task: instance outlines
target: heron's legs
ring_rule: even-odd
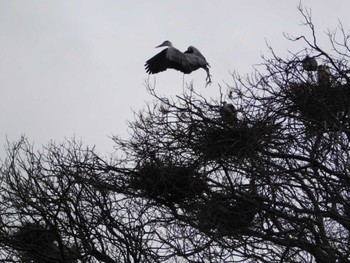
[[[184,91],[184,82],[185,74],[183,74],[183,84],[182,87]]]
[[[211,78],[210,71],[209,73],[209,68],[205,68],[205,69],[207,73],[206,82],[207,80],[206,86],[212,83]]]

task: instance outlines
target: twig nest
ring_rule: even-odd
[[[180,203],[189,198],[194,198],[202,193],[206,188],[206,184],[199,172],[198,172],[192,167],[185,167],[173,165],[166,165],[153,162],[142,164],[142,167],[137,168],[134,176],[130,184],[131,188],[139,191],[148,198],[160,198],[166,201]]]
[[[209,234],[216,234],[226,236],[238,234],[243,230],[250,226],[257,212],[252,200],[244,199],[242,198],[238,199],[234,199],[230,197],[223,194],[215,194],[202,205],[198,213],[198,226],[200,230]]]

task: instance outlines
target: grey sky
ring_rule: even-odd
[[[310,33],[306,27],[300,26],[301,16],[296,7],[300,1],[267,0],[263,1],[252,0],[236,1],[231,0],[209,1],[200,0],[194,1],[120,1],[62,0],[58,1],[34,0],[0,0],[0,89],[1,93],[0,114],[0,145],[2,149],[7,137],[11,141],[19,139],[21,134],[25,134],[38,147],[52,139],[58,142],[74,136],[90,146],[96,145],[98,151],[104,153],[113,151],[113,143],[109,137],[117,134],[127,137],[127,120],[133,120],[132,109],[137,110],[142,109],[151,98],[147,93],[143,84],[148,77],[144,70],[144,62],[159,51],[153,48],[165,40],[170,40],[179,50],[185,50],[190,45],[197,47],[206,57],[212,68],[213,84],[204,89],[205,71],[199,70],[185,77],[185,81],[189,82],[193,80],[195,88],[206,96],[215,98],[219,96],[218,84],[232,83],[229,72],[235,70],[243,74],[251,72],[253,64],[261,63],[261,54],[269,55],[265,42],[265,38],[281,56],[288,56],[287,50],[299,50],[303,48],[302,43],[291,43],[284,39],[282,32],[298,35]],[[328,29],[335,29],[339,18],[346,29],[350,29],[350,0],[335,1],[309,0],[302,3],[312,9],[313,20],[320,37],[320,43],[325,42],[324,32]],[[182,93],[182,73],[175,71],[167,71],[150,78],[156,80],[156,88],[160,94],[168,96]]]

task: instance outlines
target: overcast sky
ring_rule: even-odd
[[[18,140],[23,134],[38,147],[52,140],[61,142],[74,136],[88,145],[93,146],[103,155],[113,151],[112,135],[127,137],[127,120],[133,120],[133,110],[140,111],[151,98],[143,84],[148,77],[144,69],[144,62],[161,50],[153,48],[168,39],[180,50],[186,50],[189,45],[197,47],[204,55],[211,66],[213,84],[205,89],[205,70],[199,70],[185,77],[186,82],[193,81],[195,89],[209,98],[219,96],[219,84],[232,83],[230,72],[237,71],[242,74],[252,72],[252,66],[262,62],[261,55],[270,56],[265,40],[283,57],[287,57],[287,50],[302,50],[304,44],[288,42],[283,36],[284,32],[297,36],[310,33],[306,27],[301,26],[302,17],[296,8],[300,1],[262,0],[246,0],[242,1],[224,0],[217,1],[195,0],[158,1],[76,0],[0,0],[0,153],[2,152],[7,138],[11,141]],[[326,41],[325,30],[337,28],[339,19],[346,30],[350,29],[350,0],[303,0],[303,5],[312,9],[312,17],[321,43]],[[179,71],[170,70],[150,77],[156,81],[156,91],[165,96],[173,96],[182,92],[182,75]]]

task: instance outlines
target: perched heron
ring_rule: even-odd
[[[318,85],[321,87],[329,87],[331,78],[331,73],[328,66],[326,65],[319,65],[317,71],[317,77]]]
[[[304,70],[309,72],[312,71],[317,71],[318,67],[318,64],[315,58],[314,57],[310,57],[307,55],[302,61],[302,65]]]
[[[238,120],[237,115],[237,111],[235,107],[231,104],[226,103],[228,102],[223,102],[223,104],[220,108],[220,116],[221,114],[222,121],[228,124],[232,124],[237,123]]]
[[[166,70],[170,68],[181,71],[185,74],[188,74],[202,67],[208,73],[206,78],[207,84],[211,83],[211,76],[209,72],[209,64],[199,50],[192,46],[188,47],[187,51],[182,52],[175,48],[170,41],[165,41],[160,45],[155,48],[162,47],[168,47],[159,53],[148,60],[145,64],[146,72],[150,74],[155,74]]]

